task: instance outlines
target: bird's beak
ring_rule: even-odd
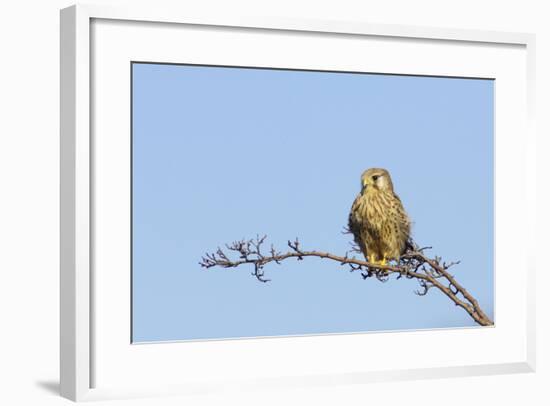
[[[364,184],[362,185],[361,194],[365,194],[364,193],[367,188],[367,184]]]

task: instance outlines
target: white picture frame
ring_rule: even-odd
[[[535,178],[534,89],[534,35],[521,33],[491,32],[453,29],[371,24],[360,22],[312,21],[269,18],[232,18],[221,16],[187,16],[185,8],[159,11],[154,8],[113,8],[101,6],[76,5],[61,11],[61,287],[60,307],[61,323],[61,363],[60,368],[61,395],[73,400],[86,400],[105,397],[137,395],[149,395],[153,393],[192,393],[215,390],[225,378],[221,375],[210,383],[205,379],[190,383],[184,381],[178,386],[177,379],[166,386],[153,382],[150,387],[125,383],[96,387],[96,362],[105,345],[98,345],[93,332],[102,321],[100,312],[94,315],[94,294],[101,285],[93,274],[95,241],[92,236],[96,227],[93,204],[98,185],[92,167],[95,156],[101,149],[92,148],[92,99],[94,82],[91,72],[96,43],[92,43],[93,21],[123,22],[127,24],[152,23],[170,23],[200,27],[221,27],[225,29],[271,30],[291,35],[298,33],[315,33],[319,35],[349,35],[359,37],[407,39],[421,41],[435,41],[442,45],[459,44],[465,48],[479,44],[502,46],[517,46],[525,57],[526,82],[522,85],[526,92],[525,98],[526,118],[522,122],[522,142],[526,146],[521,156],[525,165],[520,180],[526,191],[525,200],[520,203],[529,215],[526,242],[534,241],[535,208]],[[350,365],[332,374],[328,371],[305,373],[301,376],[285,375],[283,367],[275,377],[264,377],[252,383],[255,387],[306,384],[350,383],[438,376],[460,376],[535,371],[535,258],[530,256],[522,269],[525,273],[525,289],[520,295],[521,313],[518,317],[524,327],[518,334],[518,356],[511,361],[507,359],[475,362],[441,364],[435,367],[415,364],[412,359],[409,366],[384,370],[356,370]],[[281,346],[268,340],[242,340],[232,346],[231,351],[239,349],[244,351],[253,346]],[[200,362],[201,350],[198,344],[193,351],[196,356],[191,364]],[[467,67],[456,67],[457,76],[469,76]],[[159,345],[148,357],[162,357]],[[117,357],[117,347],[113,346],[108,358]],[[356,335],[349,342],[364,339]],[[116,361],[129,360],[125,355]],[[487,336],[487,344],[495,338]],[[493,331],[498,331],[498,320]],[[431,332],[420,332],[424,337]],[[246,379],[240,385],[246,387]],[[337,345],[326,342],[322,345]]]

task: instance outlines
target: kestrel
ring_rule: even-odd
[[[405,251],[409,240],[411,223],[399,197],[395,194],[392,181],[388,171],[381,168],[372,168],[365,171],[361,177],[361,191],[354,201],[350,212],[348,224],[349,229],[354,236],[354,239],[368,262],[385,265],[390,260],[398,260]]]

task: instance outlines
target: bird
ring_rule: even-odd
[[[392,180],[388,170],[381,168],[370,168],[363,172],[361,178],[361,189],[352,205],[348,220],[348,229],[353,234],[355,242],[359,247],[368,262],[377,265],[385,265],[392,260],[398,261],[409,245],[411,229],[411,222],[398,195],[394,191]]]

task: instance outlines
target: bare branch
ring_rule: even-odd
[[[483,311],[476,300],[447,270],[460,262],[442,262],[442,258],[437,256],[430,258],[423,253],[432,247],[419,247],[411,241],[409,245],[409,250],[393,265],[384,265],[371,263],[358,259],[354,256],[350,258],[349,253],[360,253],[359,247],[355,246],[343,256],[340,256],[325,252],[303,250],[298,239],[286,242],[291,251],[284,253],[278,252],[272,244],[267,255],[262,252],[262,247],[268,236],[258,236],[254,239],[236,241],[225,246],[228,250],[234,252],[238,255],[238,259],[232,260],[222,249],[218,248],[215,253],[206,253],[198,264],[207,269],[214,267],[233,268],[248,264],[252,265],[254,269],[252,273],[258,280],[264,283],[270,281],[265,277],[264,266],[272,262],[279,264],[285,260],[294,258],[300,261],[307,257],[315,257],[332,260],[349,267],[350,272],[359,271],[363,279],[374,277],[381,282],[387,282],[391,275],[396,275],[396,280],[402,277],[417,279],[421,289],[414,291],[418,296],[424,296],[434,287],[442,292],[458,306],[465,310],[478,324],[485,326],[493,325],[492,321]]]

